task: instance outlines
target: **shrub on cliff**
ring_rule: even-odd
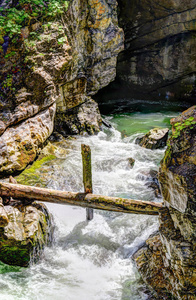
[[[58,15],[64,13],[67,9],[70,1],[60,0],[52,0],[48,1],[38,0],[20,0],[14,3],[11,1],[12,5],[3,6],[1,3],[0,12],[0,43],[4,44],[3,37],[8,36],[17,40],[18,37],[21,33],[21,28],[37,21],[43,22],[47,19],[53,19]]]

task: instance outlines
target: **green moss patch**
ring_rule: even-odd
[[[26,169],[18,176],[16,178],[17,182],[21,184],[30,185],[37,185],[42,186],[44,187],[45,185],[43,181],[37,172],[37,170],[41,168],[42,165],[56,158],[56,156],[54,155],[49,155],[35,161],[31,166],[30,166]]]
[[[5,242],[1,241],[1,243],[0,260],[5,263],[10,265],[25,266],[23,267],[27,266],[30,260],[30,254],[33,249],[33,247],[30,248],[32,248],[31,250],[26,246],[23,248],[20,247],[15,245],[7,244],[6,240]]]

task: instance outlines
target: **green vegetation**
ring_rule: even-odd
[[[193,129],[196,122],[194,117],[189,117],[183,122],[178,122],[173,125],[173,126],[175,130],[171,137],[170,138],[167,143],[167,147],[163,161],[164,164],[167,165],[168,165],[171,159],[172,149],[172,141],[180,136],[182,131],[183,130],[187,128],[189,129]]]
[[[188,127],[190,127],[190,129],[193,129],[193,125],[195,125],[196,124],[196,120],[195,122],[194,117],[189,117],[189,118],[185,120],[186,121],[182,123],[178,122],[174,124],[175,131],[172,137],[175,138],[179,137],[180,136],[180,132],[184,129]]]
[[[35,23],[37,21],[43,22],[47,19],[48,20],[52,20],[58,15],[63,14],[67,9],[70,1],[60,0],[51,0],[47,2],[40,0],[19,0],[18,4],[14,7],[6,9],[0,7],[0,41],[3,40],[3,36],[8,36],[11,38],[18,37],[21,33],[21,27],[27,26],[31,24],[31,22]]]

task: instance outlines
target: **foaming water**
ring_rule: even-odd
[[[49,210],[53,213],[56,225],[56,239],[53,246],[45,249],[44,256],[40,262],[26,269],[6,266],[0,263],[0,300],[42,300],[48,299],[65,300],[142,300],[148,298],[144,291],[144,285],[131,258],[132,254],[138,249],[149,235],[158,229],[158,218],[154,216],[135,215],[95,210],[92,222],[85,222],[85,209],[76,207],[51,204],[47,204]],[[39,176],[43,177],[48,187],[63,190],[83,192],[81,152],[81,142],[90,145],[92,153],[93,193],[114,196],[121,196],[134,199],[160,201],[161,199],[155,198],[154,191],[146,186],[146,178],[150,169],[157,170],[160,161],[164,154],[164,150],[149,150],[140,147],[133,142],[140,132],[146,132],[146,127],[165,126],[172,114],[142,114],[111,116],[106,118],[114,127],[110,129],[106,128],[96,136],[90,137],[79,137],[60,145],[67,148],[69,154],[65,156],[61,155],[56,160],[46,163],[39,171]],[[135,158],[135,165],[131,170],[128,158]],[[126,136],[122,139],[121,130],[126,130]]]

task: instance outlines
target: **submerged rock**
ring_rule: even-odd
[[[33,203],[28,205],[16,202],[15,205],[9,205],[3,206],[1,203],[1,214],[0,219],[3,216],[2,211],[3,210],[8,222],[1,225],[0,230],[0,260],[7,264],[21,266],[25,267],[28,266],[29,262],[35,260],[39,259],[42,250],[45,245],[49,245],[52,240],[52,228],[51,217],[47,209],[44,204]]]
[[[196,134],[196,106],[193,106],[178,117],[171,120],[172,127],[172,135],[169,140],[166,152],[160,168],[159,177],[162,193],[166,207],[160,212],[159,219],[160,226],[159,229],[160,235],[156,239],[155,247],[149,245],[154,243],[155,238],[151,238],[147,241],[148,247],[140,250],[134,257],[144,280],[154,291],[158,299],[170,299],[172,298],[182,300],[195,300],[196,284]],[[156,279],[157,275],[160,279],[159,283]]]
[[[131,158],[128,158],[128,163],[130,168],[134,168],[133,167],[135,163],[135,159]]]
[[[136,144],[138,144],[143,147],[149,149],[157,149],[165,147],[168,137],[169,129],[167,128],[162,129],[160,128],[153,128],[155,129],[151,129],[145,136],[136,139]]]

